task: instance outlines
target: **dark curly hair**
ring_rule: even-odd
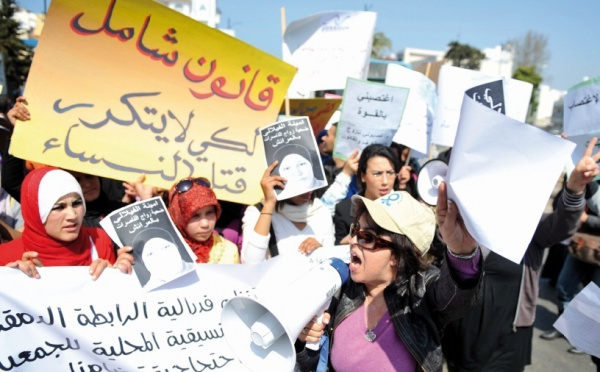
[[[396,260],[397,264],[396,269],[396,279],[404,276],[409,277],[416,274],[420,271],[426,270],[428,265],[423,258],[419,250],[407,236],[389,231],[380,227],[371,217],[366,207],[363,203],[356,204],[356,217],[354,221],[357,225],[360,219],[364,214],[370,228],[378,235],[385,235],[391,237],[393,245],[392,250],[392,255]]]

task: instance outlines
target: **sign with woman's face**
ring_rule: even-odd
[[[277,200],[287,199],[323,187],[327,185],[315,138],[307,117],[300,117],[275,123],[261,129],[261,133],[263,140],[267,165],[271,164],[275,161],[279,162],[278,166],[274,169],[273,174],[285,178],[285,189],[276,188]]]
[[[182,258],[176,245],[172,242],[162,238],[152,238],[145,243],[143,248],[142,255],[143,261],[152,278],[158,279],[164,282],[176,277],[183,272],[184,267]]]

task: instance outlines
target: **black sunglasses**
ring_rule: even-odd
[[[350,234],[351,238],[358,236],[357,241],[359,246],[365,249],[370,250],[375,250],[379,248],[393,248],[393,243],[389,241],[377,237],[374,233],[366,231],[361,231],[358,225],[353,223],[350,227]]]
[[[211,187],[211,183],[207,179],[203,177],[198,177],[200,178],[190,179],[184,179],[180,181],[176,184],[176,191],[180,194],[184,193],[190,190],[192,187],[194,183],[204,187],[210,188]]]

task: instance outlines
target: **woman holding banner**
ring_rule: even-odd
[[[320,354],[304,347],[304,342],[317,342],[325,331],[330,336],[329,368],[336,371],[381,370],[389,371],[442,370],[441,329],[449,322],[460,317],[477,301],[482,279],[482,260],[478,244],[467,231],[461,219],[456,204],[447,201],[445,183],[439,187],[437,218],[441,233],[447,245],[446,260],[440,269],[424,263],[423,256],[433,241],[436,223],[433,211],[403,191],[396,191],[374,200],[358,195],[351,197],[357,213],[350,230],[350,245],[351,261],[349,265],[351,280],[343,287],[338,302],[323,316],[323,325],[312,321],[303,329],[296,344],[298,369],[304,371],[315,370]]]
[[[44,167],[30,172],[25,178],[21,189],[22,197],[22,212],[25,222],[25,228],[22,237],[0,246],[0,265],[18,268],[29,276],[36,278],[40,277],[36,267],[41,266],[91,266],[89,271],[94,281],[106,267],[111,267],[115,260],[112,242],[103,229],[83,227],[83,218],[86,208],[84,197],[80,186],[72,175],[65,171],[50,167]]]

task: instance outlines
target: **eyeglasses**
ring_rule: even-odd
[[[352,223],[350,227],[350,234],[351,238],[358,236],[357,241],[359,246],[365,249],[370,250],[374,250],[380,248],[393,248],[393,243],[389,241],[382,239],[378,237],[373,233],[366,231],[362,231],[357,224]]]
[[[203,177],[198,177],[200,178],[190,179],[184,179],[180,181],[176,184],[176,191],[180,194],[184,193],[190,190],[192,187],[194,183],[204,187],[210,188],[211,187],[211,183],[207,179]]]

